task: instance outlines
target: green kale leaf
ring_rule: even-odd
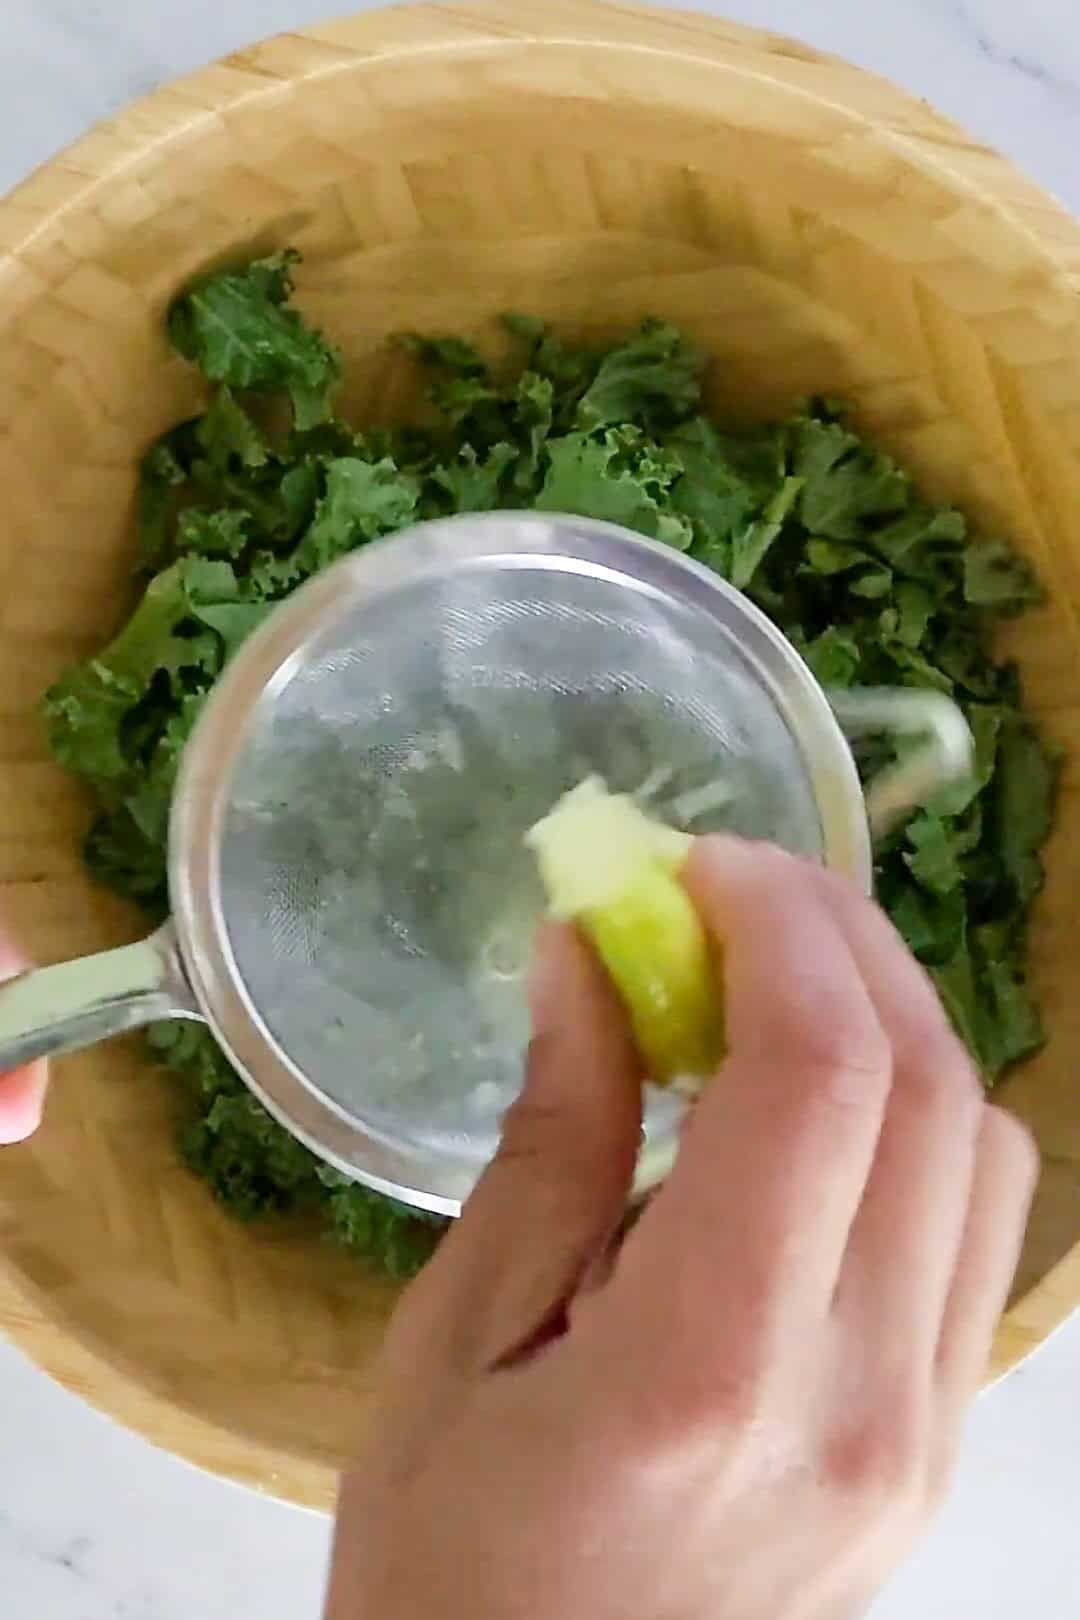
[[[175,300],[168,313],[168,333],[179,354],[196,364],[209,380],[226,384],[231,388],[264,393],[283,389],[291,398],[297,429],[304,430],[327,420],[331,414],[331,402],[341,378],[340,354],[286,305],[293,289],[292,269],[300,255],[287,251],[249,264],[245,269],[214,274],[197,281]]]

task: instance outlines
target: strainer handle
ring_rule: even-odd
[[[888,832],[907,814],[928,802],[940,790],[971,775],[974,765],[974,744],[968,724],[958,705],[941,693],[907,688],[864,688],[848,690],[830,689],[827,695],[837,719],[849,741],[871,734],[918,738],[923,740],[867,784],[865,792],[867,815],[872,836],[876,838]]]
[[[167,924],[145,941],[95,955],[28,972],[0,985],[0,1074],[33,1060],[79,1049],[156,1021],[173,1017],[198,1018],[199,1014],[182,965],[172,924]]]

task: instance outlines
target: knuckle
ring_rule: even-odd
[[[773,842],[753,840],[747,843],[741,857],[748,878],[764,883],[781,883],[785,885],[800,879],[809,884],[813,881],[816,868],[813,864],[795,855]]]
[[[772,1427],[770,1394],[764,1379],[751,1371],[734,1366],[702,1370],[698,1377],[683,1378],[670,1386],[667,1431],[669,1441],[679,1446],[697,1447],[706,1437],[713,1445],[719,1437],[729,1463],[734,1466],[755,1447]]]
[[[869,1007],[853,1006],[846,996],[832,1004],[826,992],[817,1003],[811,1017],[800,1007],[797,1016],[787,1017],[781,1012],[771,1029],[762,1032],[767,1058],[786,1060],[799,1074],[801,1083],[812,1093],[819,1093],[839,1104],[861,1103],[890,1088],[893,1070],[893,1050],[888,1035]]]
[[[931,1516],[936,1515],[946,1502],[956,1469],[957,1457],[957,1445],[951,1436],[947,1439],[941,1439],[928,1460],[926,1493],[925,1502],[927,1514]]]
[[[827,1106],[843,1113],[881,1106],[890,1089],[892,1074],[891,1054],[884,1041],[868,1040],[863,1031],[837,1026],[830,1030],[822,1029],[792,1045],[789,1062],[799,1081],[799,1094],[807,1107]]]
[[[1028,1127],[1015,1116],[998,1105],[986,1107],[982,1130],[990,1136],[998,1153],[1019,1182],[1033,1186],[1038,1178],[1041,1163],[1039,1150],[1034,1136]]]
[[[755,1432],[759,1427],[765,1404],[764,1378],[761,1366],[752,1358],[745,1358],[742,1362],[723,1367],[710,1366],[699,1379],[687,1381],[680,1392],[679,1409],[684,1425],[692,1432],[697,1432],[704,1422],[714,1429],[717,1425],[732,1439]]]
[[[561,1109],[537,1102],[526,1094],[515,1101],[504,1117],[501,1138],[501,1151],[505,1157],[532,1158],[547,1147],[560,1141],[565,1131],[565,1120]]]
[[[569,1155],[573,1156],[576,1169],[584,1150],[582,1140],[571,1128],[563,1108],[540,1103],[526,1096],[516,1101],[504,1118],[498,1157],[504,1164],[512,1162],[555,1175],[565,1166]]]
[[[860,1096],[868,1084],[886,1086],[892,1074],[892,1053],[889,1041],[879,1026],[861,1026],[855,1022],[838,1022],[810,1046],[810,1056],[818,1065],[834,1073],[833,1087],[843,1091],[849,1085],[855,1086]]]
[[[965,1134],[973,1140],[978,1135],[986,1109],[984,1090],[976,1069],[964,1051],[929,1040],[911,1050],[897,1065],[898,1083],[912,1104],[921,1111],[930,1112],[948,1122],[949,1128],[959,1136]]]
[[[767,1329],[749,1313],[741,1319],[739,1332],[718,1343],[705,1330],[700,1311],[683,1312],[678,1295],[662,1298],[661,1309],[648,1324],[644,1324],[627,1362],[629,1381],[619,1380],[639,1420],[665,1443],[722,1431],[734,1445],[742,1435],[753,1434],[767,1410],[775,1356]]]
[[[590,1128],[590,1121],[576,1118],[564,1107],[539,1101],[526,1094],[513,1105],[504,1118],[497,1160],[504,1169],[511,1166],[527,1174],[531,1181],[557,1185],[571,1205],[576,1198],[588,1203],[595,1195],[596,1187],[628,1172],[619,1153],[613,1151],[611,1133]]]
[[[815,868],[816,880],[822,893],[841,915],[852,916],[861,912],[878,914],[882,908],[851,877],[833,868],[822,866]]]
[[[813,887],[815,868],[811,863],[767,842],[734,838],[727,834],[709,834],[696,839],[687,870],[696,891],[710,912],[719,912],[711,920],[731,924],[735,917],[753,919],[780,900],[785,906],[798,905],[799,894]]]
[[[826,1448],[825,1472],[831,1490],[860,1506],[873,1519],[924,1511],[930,1494],[930,1475],[926,1421],[920,1404],[909,1395],[891,1399],[880,1398],[860,1414],[858,1421],[844,1426],[830,1438]]]
[[[754,1378],[741,1376],[736,1370],[710,1369],[708,1376],[682,1370],[677,1379],[660,1375],[655,1395],[635,1404],[636,1417],[662,1446],[679,1445],[705,1435],[714,1436],[721,1431],[729,1446],[737,1447],[741,1439],[753,1434],[759,1426],[763,1403],[760,1385]]]
[[[808,994],[792,1006],[776,1005],[771,1021],[752,1032],[744,1032],[739,1054],[763,1067],[785,1070],[798,1077],[800,1090],[808,1097],[835,1101],[838,1105],[862,1104],[889,1091],[893,1072],[893,1049],[887,1033],[869,1008],[853,1002],[845,995],[832,1000],[827,989],[814,1000]]]

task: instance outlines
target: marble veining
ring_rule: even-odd
[[[327,1522],[208,1479],[124,1432],[52,1385],[11,1349],[0,1344],[0,1620],[317,1620],[329,1536]],[[1074,1519],[1080,1495],[1080,1448],[1075,1444],[1080,1333],[1077,1320],[1014,1377],[982,1400],[971,1425],[957,1489],[938,1530],[874,1610],[874,1620],[1016,1620],[1072,1620],[1080,1578]],[[1071,0],[813,0],[722,0],[709,7],[739,20],[804,38],[906,85],[1003,150],[1080,213],[1080,8]],[[335,0],[39,0],[3,0],[0,42],[0,189],[8,187],[87,126],[153,86],[255,38],[321,18]]]
[[[945,8],[959,26],[968,32],[982,55],[996,66],[1012,70],[1048,90],[1071,107],[1080,107],[1080,84],[1071,69],[1078,65],[1079,51],[1068,49],[1075,42],[1064,31],[1067,19],[1062,8],[1050,2],[1048,10],[1060,13],[1053,34],[1039,25],[1042,19],[1037,16],[1035,28],[1030,27],[1030,14],[1012,10],[1001,16],[994,15],[995,8],[983,4],[975,6],[957,0]]]

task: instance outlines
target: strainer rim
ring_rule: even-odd
[[[308,1079],[278,1043],[252,1000],[234,954],[221,900],[220,857],[223,824],[233,772],[261,708],[286,683],[304,649],[362,602],[369,608],[387,595],[431,576],[474,566],[541,567],[624,583],[704,612],[730,635],[733,620],[739,624],[738,648],[766,686],[803,760],[819,815],[824,863],[849,875],[868,892],[872,882],[872,856],[861,790],[852,755],[823,689],[791,643],[756,605],[713,571],[670,547],[610,523],[567,515],[506,511],[430,520],[367,545],[336,562],[295,591],[245,640],[208,699],[183,756],[170,822],[168,875],[180,949],[197,999],[215,1036],[253,1094],[279,1123],[324,1161],[350,1178],[430,1213],[457,1215],[476,1178],[476,1164],[420,1157],[385,1141]],[[675,1152],[675,1141],[654,1143],[638,1168],[638,1190],[643,1191],[666,1175]]]

